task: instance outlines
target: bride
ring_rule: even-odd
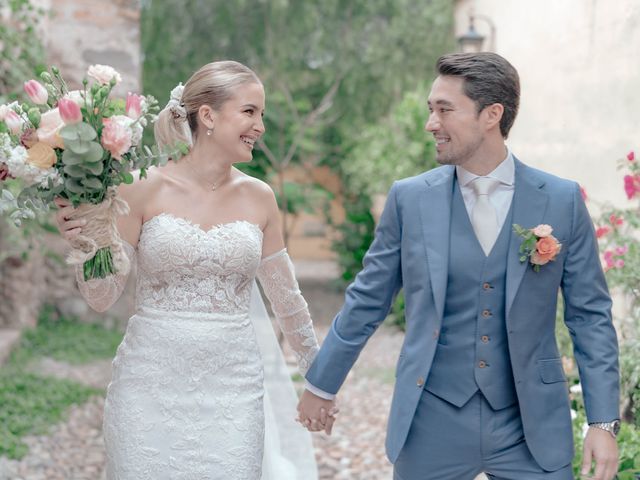
[[[252,480],[314,479],[317,475],[308,431],[286,425],[296,415],[294,394],[286,369],[276,363],[281,379],[264,383],[265,366],[272,366],[274,340],[265,341],[264,335],[273,335],[253,280],[258,278],[287,340],[296,354],[299,369],[303,376],[319,349],[306,302],[302,297],[281,235],[281,220],[273,191],[264,183],[233,168],[234,163],[251,161],[254,144],[266,132],[262,118],[266,104],[263,86],[254,72],[238,62],[224,61],[204,65],[183,85],[176,88],[155,126],[156,141],[163,146],[186,140],[191,146],[190,153],[178,162],[148,171],[148,179],[119,187],[119,194],[129,204],[130,213],[117,222],[130,261],[137,264],[136,307],[113,363],[113,377],[107,391],[104,416],[104,433],[107,452],[107,477],[111,480],[207,479]],[[84,281],[80,267],[77,275],[80,293],[95,310],[105,311],[119,298],[127,278],[123,276]],[[72,245],[84,223],[67,219],[73,207],[59,198],[57,220],[61,233]],[[282,420],[274,426],[274,410],[290,405]],[[285,393],[269,387],[283,385]]]

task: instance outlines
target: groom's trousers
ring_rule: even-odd
[[[479,391],[462,407],[458,407],[424,390],[404,446],[394,466],[394,480],[472,480],[480,473],[484,471],[491,480],[573,480],[572,468],[570,464],[556,471],[550,472],[544,471],[533,458],[525,442],[518,404],[494,411]]]

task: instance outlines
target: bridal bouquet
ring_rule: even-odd
[[[81,90],[69,90],[58,69],[53,67],[41,74],[40,81],[30,80],[23,85],[31,103],[14,102],[0,107],[0,214],[5,213],[19,226],[22,219],[34,218],[37,212],[47,211],[55,198],[59,196],[70,200],[76,208],[71,219],[85,218],[87,223],[73,243],[74,248],[68,259],[70,264],[83,265],[85,280],[128,271],[129,263],[116,228],[116,216],[128,213],[128,206],[116,193],[116,185],[133,182],[132,170],[140,170],[141,179],[149,166],[162,165],[186,152],[186,145],[178,145],[177,151],[169,152],[143,146],[141,142],[144,127],[155,120],[158,109],[157,101],[152,97],[129,93],[126,99],[111,98],[110,93],[122,77],[110,66],[94,65],[89,68]],[[10,190],[6,179],[15,179]]]

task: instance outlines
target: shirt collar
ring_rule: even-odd
[[[503,184],[511,186],[514,184],[515,174],[515,163],[513,155],[507,146],[507,156],[493,171],[486,175],[486,177],[494,178],[498,180]],[[467,186],[479,176],[472,173],[460,166],[456,166],[456,172],[458,180],[461,186]]]

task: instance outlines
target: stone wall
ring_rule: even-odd
[[[475,13],[489,17],[496,26],[495,51],[506,57],[519,70],[522,90],[521,108],[508,142],[516,154],[526,163],[564,177],[574,179],[585,187],[591,199],[625,205],[626,201],[623,190],[622,172],[616,170],[616,161],[624,157],[629,150],[640,150],[640,96],[637,92],[640,84],[640,70],[637,66],[640,55],[640,3],[636,0],[618,0],[614,2],[602,0],[541,0],[534,2],[508,2],[501,0],[457,0],[455,11],[457,36],[468,30],[468,11],[473,7]],[[488,37],[490,32],[487,21],[477,20],[475,26],[480,33]],[[596,202],[590,202],[590,209],[595,208]]]
[[[41,35],[46,46],[48,63],[58,66],[72,88],[79,87],[89,65],[98,63],[110,65],[120,72],[124,81],[114,89],[114,95],[124,97],[128,91],[140,92],[141,76],[140,29],[139,25],[140,9],[138,0],[37,0],[34,4],[49,11],[50,15],[41,24]],[[68,250],[66,242],[58,235],[47,235],[41,242],[40,247],[34,245],[25,258],[21,253],[27,245],[16,237],[8,235],[8,226],[0,222],[0,328],[21,328],[35,325],[37,315],[42,303],[54,304],[62,313],[94,321],[120,322],[127,318],[133,310],[133,277],[125,295],[107,314],[98,314],[92,311],[79,296],[75,283],[73,270],[63,262]]]

